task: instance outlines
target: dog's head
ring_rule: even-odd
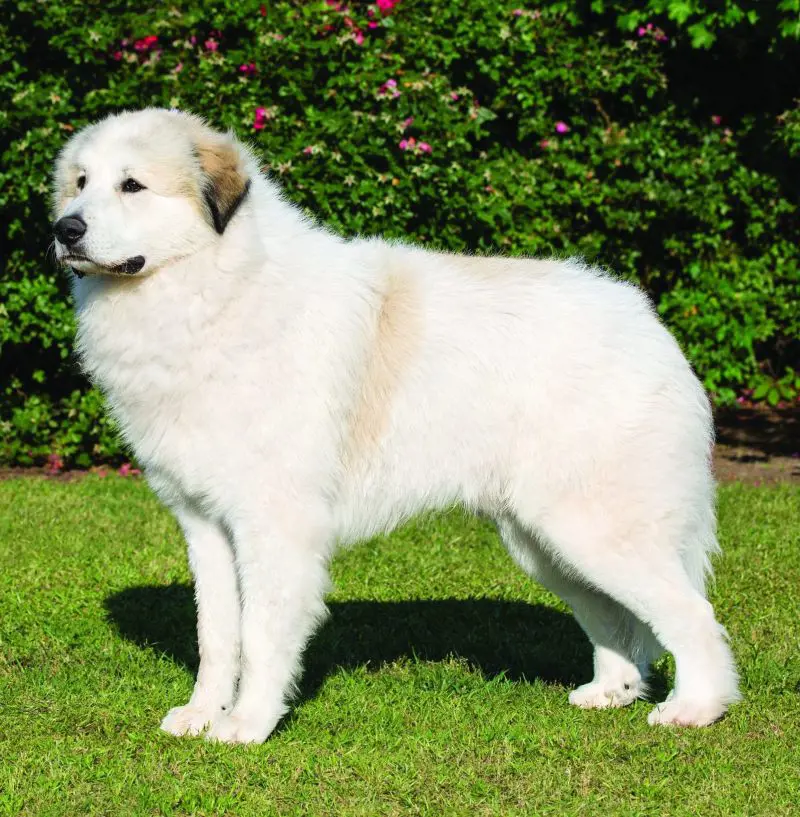
[[[221,237],[247,195],[253,164],[246,149],[230,135],[211,130],[200,118],[182,112],[160,109],[149,109],[112,116],[75,134],[57,159],[54,178],[53,207],[56,258],[79,274],[133,275],[150,272],[193,254]]]

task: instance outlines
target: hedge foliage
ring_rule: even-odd
[[[0,461],[39,462],[52,452],[79,466],[120,456],[114,431],[102,414],[102,398],[87,387],[70,353],[73,324],[64,277],[49,261],[48,188],[52,159],[73,131],[111,111],[148,105],[185,107],[250,140],[295,201],[341,232],[394,236],[454,250],[524,254],[579,254],[645,286],[716,399],[724,402],[753,391],[772,400],[796,398],[800,289],[797,185],[800,154],[800,110],[793,99],[800,77],[797,41],[784,25],[792,16],[779,3],[771,17],[710,24],[703,3],[692,3],[694,17],[676,18],[673,1],[649,0],[657,15],[645,20],[640,2],[543,2],[527,8],[493,0],[379,0],[374,4],[317,0],[175,2],[136,12],[133,2],[9,0],[0,23],[0,93],[6,102],[0,111],[0,203],[5,269],[0,285]],[[688,26],[705,19],[716,40],[712,48],[694,49]],[[726,8],[747,6],[746,0],[727,0]]]

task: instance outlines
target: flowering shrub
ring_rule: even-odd
[[[142,14],[117,2],[88,20],[79,1],[10,0],[0,21],[0,89],[11,103],[0,108],[0,193],[5,267],[0,289],[0,461],[85,464],[123,458],[98,394],[87,387],[70,353],[74,325],[63,275],[48,262],[48,186],[53,157],[75,129],[121,107],[183,106],[248,139],[293,200],[342,233],[382,234],[456,250],[518,254],[579,254],[645,286],[718,402],[731,402],[742,393],[796,399],[796,370],[800,329],[796,179],[800,154],[800,111],[794,102],[800,62],[780,59],[766,47],[741,67],[739,53],[723,46],[697,52],[669,14],[637,18],[627,34],[616,27],[624,2],[592,3],[599,12],[579,19],[573,2],[542,2],[528,8],[486,0],[308,0],[185,2]]]
[[[664,32],[645,22],[656,15],[684,28],[693,46],[697,48],[710,48],[721,36],[733,34],[744,37],[766,33],[775,44],[783,40],[800,40],[800,0],[701,0],[603,0],[593,0],[591,7],[596,13],[611,12],[616,14],[619,26],[626,30],[652,32],[653,37],[666,39]]]

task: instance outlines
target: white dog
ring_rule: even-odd
[[[652,724],[709,725],[739,696],[733,658],[703,589],[711,555],[716,550],[713,483],[709,463],[712,429],[708,400],[674,340],[638,289],[573,261],[464,257],[373,239],[344,240],[312,224],[286,202],[245,146],[184,112],[150,109],[111,117],[74,135],[56,162],[54,206],[57,257],[74,271],[79,353],[86,369],[102,391],[155,492],[175,514],[186,536],[197,596],[200,667],[191,701],[167,713],[161,728],[176,735],[201,733],[225,742],[262,742],[286,711],[304,646],[324,614],[328,563],[336,546],[389,530],[422,510],[460,504],[493,517],[507,549],[522,568],[568,602],[594,646],[594,679],[570,693],[570,702],[586,709],[627,705],[643,694],[648,666],[665,649],[675,654],[676,688],[648,717]]]

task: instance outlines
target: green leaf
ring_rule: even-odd
[[[753,400],[760,400],[764,398],[767,394],[771,387],[771,383],[768,381],[763,381],[754,389],[753,396]]]
[[[711,47],[716,40],[716,35],[707,28],[704,23],[696,23],[689,26],[687,30],[691,37],[691,41],[692,47],[707,49]]]
[[[668,10],[668,17],[673,20],[681,24],[685,23],[687,19],[691,16],[694,10],[691,2],[687,2],[686,0],[675,0],[669,3]]]

